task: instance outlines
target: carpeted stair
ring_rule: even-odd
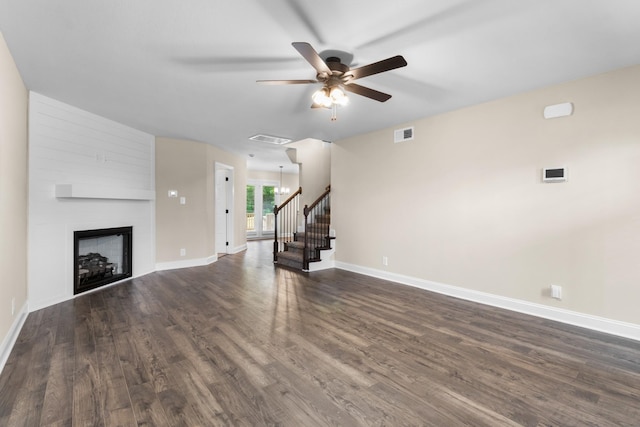
[[[308,246],[307,250],[309,255],[310,262],[316,262],[321,260],[321,254],[323,249],[330,249],[329,242],[330,210],[323,214],[319,214],[315,216],[315,222],[309,224],[307,228],[309,233]],[[285,266],[299,270],[303,270],[304,256],[303,258],[304,246],[305,232],[297,232],[294,237],[294,241],[286,243],[284,250],[277,253],[277,265]]]

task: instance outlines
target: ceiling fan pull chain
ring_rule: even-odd
[[[332,110],[331,121],[336,121],[337,119],[337,104],[333,104],[332,106]]]

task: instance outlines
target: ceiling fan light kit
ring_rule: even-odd
[[[330,87],[324,87],[314,93],[312,96],[313,103],[318,106],[328,108],[332,107],[333,105],[344,106],[348,104],[349,100],[343,90],[338,86]]]
[[[351,92],[380,102],[384,102],[391,98],[391,95],[353,83],[354,80],[387,71],[406,66],[407,62],[399,55],[351,70],[349,66],[341,62],[340,58],[331,56],[324,60],[308,42],[295,42],[291,44],[316,70],[316,80],[258,80],[257,82],[263,84],[313,84],[320,83],[324,86],[312,95],[312,108],[332,108],[331,120],[335,122],[337,106],[344,106],[348,104],[349,100],[344,91]]]

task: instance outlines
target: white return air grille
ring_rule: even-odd
[[[249,137],[250,140],[267,143],[279,145],[282,145],[291,142],[291,139],[262,134],[258,134],[253,136]]]
[[[402,129],[398,129],[394,131],[394,143],[404,142],[406,141],[413,140],[414,138],[414,128],[413,126],[411,127],[404,128]]]

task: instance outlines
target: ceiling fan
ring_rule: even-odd
[[[336,120],[336,106],[345,105],[349,100],[343,91],[354,93],[380,102],[384,102],[391,98],[391,95],[354,83],[354,80],[406,66],[407,62],[403,57],[399,55],[367,65],[352,69],[347,65],[341,62],[341,59],[335,56],[331,56],[324,60],[308,42],[293,42],[292,46],[317,70],[316,80],[258,80],[257,83],[277,85],[294,84],[323,84],[322,88],[314,93],[312,97],[313,103],[311,108],[333,108],[332,120]]]

